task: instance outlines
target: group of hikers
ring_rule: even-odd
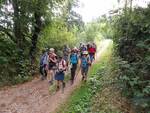
[[[75,47],[71,49],[66,45],[64,45],[62,52],[58,52],[56,55],[56,52],[54,48],[47,49],[42,51],[42,54],[40,60],[40,70],[41,78],[42,80],[47,79],[49,84],[49,85],[53,85],[55,79],[56,81],[56,87],[57,85],[56,91],[58,91],[61,86],[63,90],[65,87],[65,81],[64,83],[65,73],[71,71],[71,75],[70,80],[72,85],[77,75],[77,67],[79,67],[79,68],[78,73],[80,69],[81,71],[82,77],[82,81],[86,81],[89,68],[92,64],[92,63],[95,59],[96,49],[96,44],[94,43],[88,43],[86,44],[80,43],[79,48]],[[79,63],[79,66],[78,65]]]

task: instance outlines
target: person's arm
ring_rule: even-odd
[[[66,71],[67,67],[67,62],[64,60],[63,59],[64,66],[63,70]]]
[[[69,64],[71,64],[71,55],[70,53],[69,60]]]
[[[76,53],[77,61],[77,65],[79,62],[79,58],[77,54]]]
[[[53,61],[55,64],[57,61],[56,56]]]
[[[51,59],[49,60],[55,63],[57,62],[57,59],[55,57],[54,59],[50,57],[49,59]]]
[[[82,65],[82,58],[80,58],[79,62],[80,60],[80,64],[79,64],[81,69]]]

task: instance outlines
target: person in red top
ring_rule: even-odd
[[[94,59],[95,59],[97,48],[96,44],[94,42],[93,45],[92,45],[94,49]]]
[[[96,49],[95,49],[93,45],[90,44],[89,47],[88,51],[90,58],[91,62],[93,62]]]

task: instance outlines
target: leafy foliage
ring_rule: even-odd
[[[81,24],[74,24],[79,22],[83,24],[82,19],[79,14],[73,15],[72,10],[75,5],[73,5],[78,3],[74,0],[70,1],[66,0],[1,0],[0,3],[0,55],[1,53],[0,60],[0,84],[3,85],[15,84],[18,80],[19,83],[27,80],[27,78],[31,78],[30,75],[36,73],[38,70],[38,63],[40,51],[44,48],[53,47],[57,49],[61,49],[64,44],[73,45],[75,44],[76,40],[75,38]],[[69,23],[63,19],[66,18],[72,23]],[[66,24],[72,25],[71,30]],[[64,10],[59,10],[63,7]],[[63,14],[67,12],[64,16]],[[71,7],[68,9],[66,8]]]
[[[146,7],[148,8],[136,8],[131,12],[127,10],[126,15],[122,14],[118,16],[113,18],[112,24],[114,28],[113,31],[114,35],[113,36],[114,41],[116,44],[116,52],[120,58],[118,62],[120,70],[119,76],[120,75],[119,79],[121,84],[120,85],[122,89],[124,95],[126,95],[136,107],[137,112],[139,111],[144,113],[147,112],[150,104],[149,96],[150,92],[150,76],[149,78],[150,68],[149,62],[150,54],[149,50],[150,46],[150,36],[149,38],[150,32],[149,30],[150,26],[149,24],[150,16],[148,12],[150,11],[150,6]]]
[[[40,44],[43,48],[45,45],[45,49],[47,46],[48,48],[52,47],[56,49],[56,50],[60,50],[65,46],[63,45],[69,44],[67,45],[71,46],[75,45],[76,41],[75,35],[71,32],[67,31],[67,27],[66,26],[62,20],[57,20],[55,21],[51,24],[46,27],[43,31],[41,35],[41,39],[39,41]]]

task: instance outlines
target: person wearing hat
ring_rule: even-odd
[[[56,85],[57,83],[57,87],[56,91],[57,91],[61,88],[59,87],[62,86],[62,90],[64,90],[65,84],[64,79],[66,68],[66,62],[63,58],[63,54],[61,53],[59,53],[58,57],[58,61],[56,65],[57,69],[56,68],[55,79],[57,81]]]
[[[47,78],[49,83],[50,83],[51,86],[53,84],[53,80],[55,72],[55,69],[57,61],[57,54],[56,56],[54,48],[50,48],[49,51],[49,69]]]
[[[84,51],[82,54],[81,59],[81,67],[80,65],[81,68],[82,80],[85,80],[86,81],[89,67],[91,63],[90,60],[90,58],[88,54],[88,51]]]
[[[76,73],[78,62],[78,58],[77,49],[78,48],[74,47],[71,52],[70,57],[71,71],[71,77],[70,81],[71,79],[71,84],[73,84],[75,75],[76,75]]]

